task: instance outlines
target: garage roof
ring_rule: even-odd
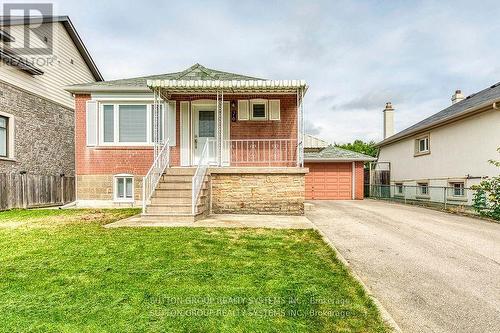
[[[304,160],[307,162],[317,162],[354,161],[375,161],[376,158],[363,154],[352,151],[347,150],[330,145],[320,151],[314,152],[304,152]]]

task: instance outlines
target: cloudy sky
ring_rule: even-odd
[[[459,88],[467,95],[500,81],[500,1],[402,1],[290,1],[126,1],[64,1],[55,2],[56,15],[69,15],[106,79],[112,79],[179,71],[197,62],[212,68],[272,79],[305,79],[310,86],[306,98],[306,118],[309,131],[329,141],[341,143],[356,139],[379,140],[382,134],[382,110],[386,101],[392,101],[396,109],[396,131],[400,130],[449,105],[452,92]]]

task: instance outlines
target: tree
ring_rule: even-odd
[[[472,189],[475,190],[473,197],[473,206],[476,211],[482,216],[489,217],[500,221],[500,175],[498,176],[483,180],[479,185],[472,186]],[[489,162],[494,165],[500,168],[500,161],[490,160]],[[500,147],[496,150],[500,153]]]
[[[351,143],[343,144],[335,144],[335,146],[344,149],[364,154],[374,157],[376,157],[378,153],[378,148],[374,145],[377,144],[373,141],[365,142],[361,140],[358,139]]]

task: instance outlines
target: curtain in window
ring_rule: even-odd
[[[113,105],[104,105],[103,108],[103,115],[104,137],[104,142],[113,142],[114,140],[114,109]]]
[[[119,105],[119,142],[147,142],[147,110],[146,105]]]
[[[0,156],[2,156],[6,157],[7,155],[7,118],[3,117],[0,117]]]

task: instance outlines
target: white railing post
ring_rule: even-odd
[[[150,199],[156,188],[162,175],[165,170],[169,165],[170,161],[170,153],[169,138],[167,138],[162,146],[153,162],[151,167],[148,172],[143,178],[143,185],[142,198],[143,202],[142,209],[143,215],[146,211],[147,203]]]
[[[209,165],[210,150],[209,148],[210,142],[209,138],[205,143],[201,154],[199,159],[197,168],[193,177],[192,178],[192,214],[196,216],[196,207],[197,203],[203,184],[206,173]],[[216,141],[216,146],[219,143]]]

